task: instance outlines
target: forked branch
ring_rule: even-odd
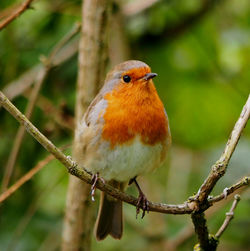
[[[50,141],[28,120],[7,98],[0,90],[0,102],[3,107],[11,113],[13,117],[21,123],[26,129],[45,149],[55,156],[68,170],[71,174],[81,179],[85,182],[91,184],[92,180],[92,174],[90,173],[82,167],[78,167],[76,163],[72,159],[68,157]],[[231,137],[229,140],[223,155],[231,155],[237,143],[241,133],[249,117],[250,109],[250,95],[244,107],[239,119],[236,124]],[[182,204],[173,205],[169,204],[149,202],[149,211],[153,211],[158,212],[169,214],[189,214],[195,210],[188,201]],[[118,199],[133,205],[136,206],[137,202],[136,198],[120,191],[121,190],[116,189],[109,185],[104,183],[100,180],[98,180],[96,187],[101,190],[114,197]]]
[[[215,238],[218,239],[219,239],[228,226],[230,222],[233,218],[234,216],[234,212],[240,200],[240,195],[236,194],[234,197],[234,200],[232,205],[230,211],[226,213],[226,217],[222,225],[216,234],[215,233]]]
[[[209,199],[209,203],[214,203],[220,201],[225,198],[229,195],[233,193],[237,190],[245,186],[248,186],[250,183],[250,177],[248,176],[246,176],[236,183],[228,188],[225,188],[223,192],[220,194],[216,196]]]
[[[212,167],[210,172],[208,176],[204,182],[201,186],[195,198],[195,200],[199,202],[199,203],[203,203],[211,192],[218,180],[225,174],[228,164],[237,144],[241,135],[241,134],[249,119],[250,113],[250,94],[248,98],[248,99],[242,111],[238,120],[235,125],[231,134],[228,140],[225,148],[224,151],[219,159]]]

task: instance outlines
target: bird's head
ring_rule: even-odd
[[[136,60],[129,60],[115,66],[107,75],[107,76],[103,90],[105,94],[106,93],[109,92],[119,87],[123,89],[123,88],[127,89],[125,88],[133,89],[135,86],[138,91],[138,87],[143,87],[150,83],[153,84],[152,79],[153,78],[157,76],[157,74],[156,73],[152,73],[150,67],[146,64],[143,62]]]

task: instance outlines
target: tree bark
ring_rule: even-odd
[[[111,66],[114,66],[130,58],[130,51],[125,25],[125,18],[122,13],[120,3],[116,2],[115,1],[112,16],[112,18],[110,26],[111,26],[109,42],[110,46],[109,47],[109,52],[110,62]]]
[[[95,96],[103,83],[106,66],[108,61],[107,52],[107,43],[108,27],[110,12],[110,0],[84,0],[82,10],[82,24],[81,37],[79,45],[78,70],[77,92],[75,112],[76,116],[75,123],[80,123],[81,120],[88,106]],[[70,176],[66,202],[66,208],[62,238],[62,251],[83,250],[91,250],[91,238],[94,222],[94,208],[95,204],[90,201],[90,185],[86,184],[76,177]],[[74,146],[73,148],[73,157],[74,155]]]

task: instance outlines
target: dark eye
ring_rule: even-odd
[[[123,81],[127,83],[129,83],[131,81],[131,77],[127,75],[124,75],[123,77]]]

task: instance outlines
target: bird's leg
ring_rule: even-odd
[[[105,183],[104,179],[100,177],[99,178],[99,174],[97,171],[97,173],[92,175],[92,180],[91,193],[91,197],[92,201],[95,201],[94,195],[95,197],[96,184],[98,180],[100,180],[104,183]]]
[[[94,195],[95,197],[96,184],[98,179],[99,173],[94,174],[92,176],[92,180],[91,193],[91,197],[92,201],[95,201]]]
[[[138,190],[139,194],[137,203],[136,208],[136,218],[140,211],[140,209],[141,207],[143,211],[142,214],[141,218],[143,218],[145,215],[146,210],[148,213],[149,211],[149,202],[146,197],[144,193],[142,191],[139,185],[136,180],[136,177],[134,178],[129,181],[129,185],[130,185],[134,182]]]

